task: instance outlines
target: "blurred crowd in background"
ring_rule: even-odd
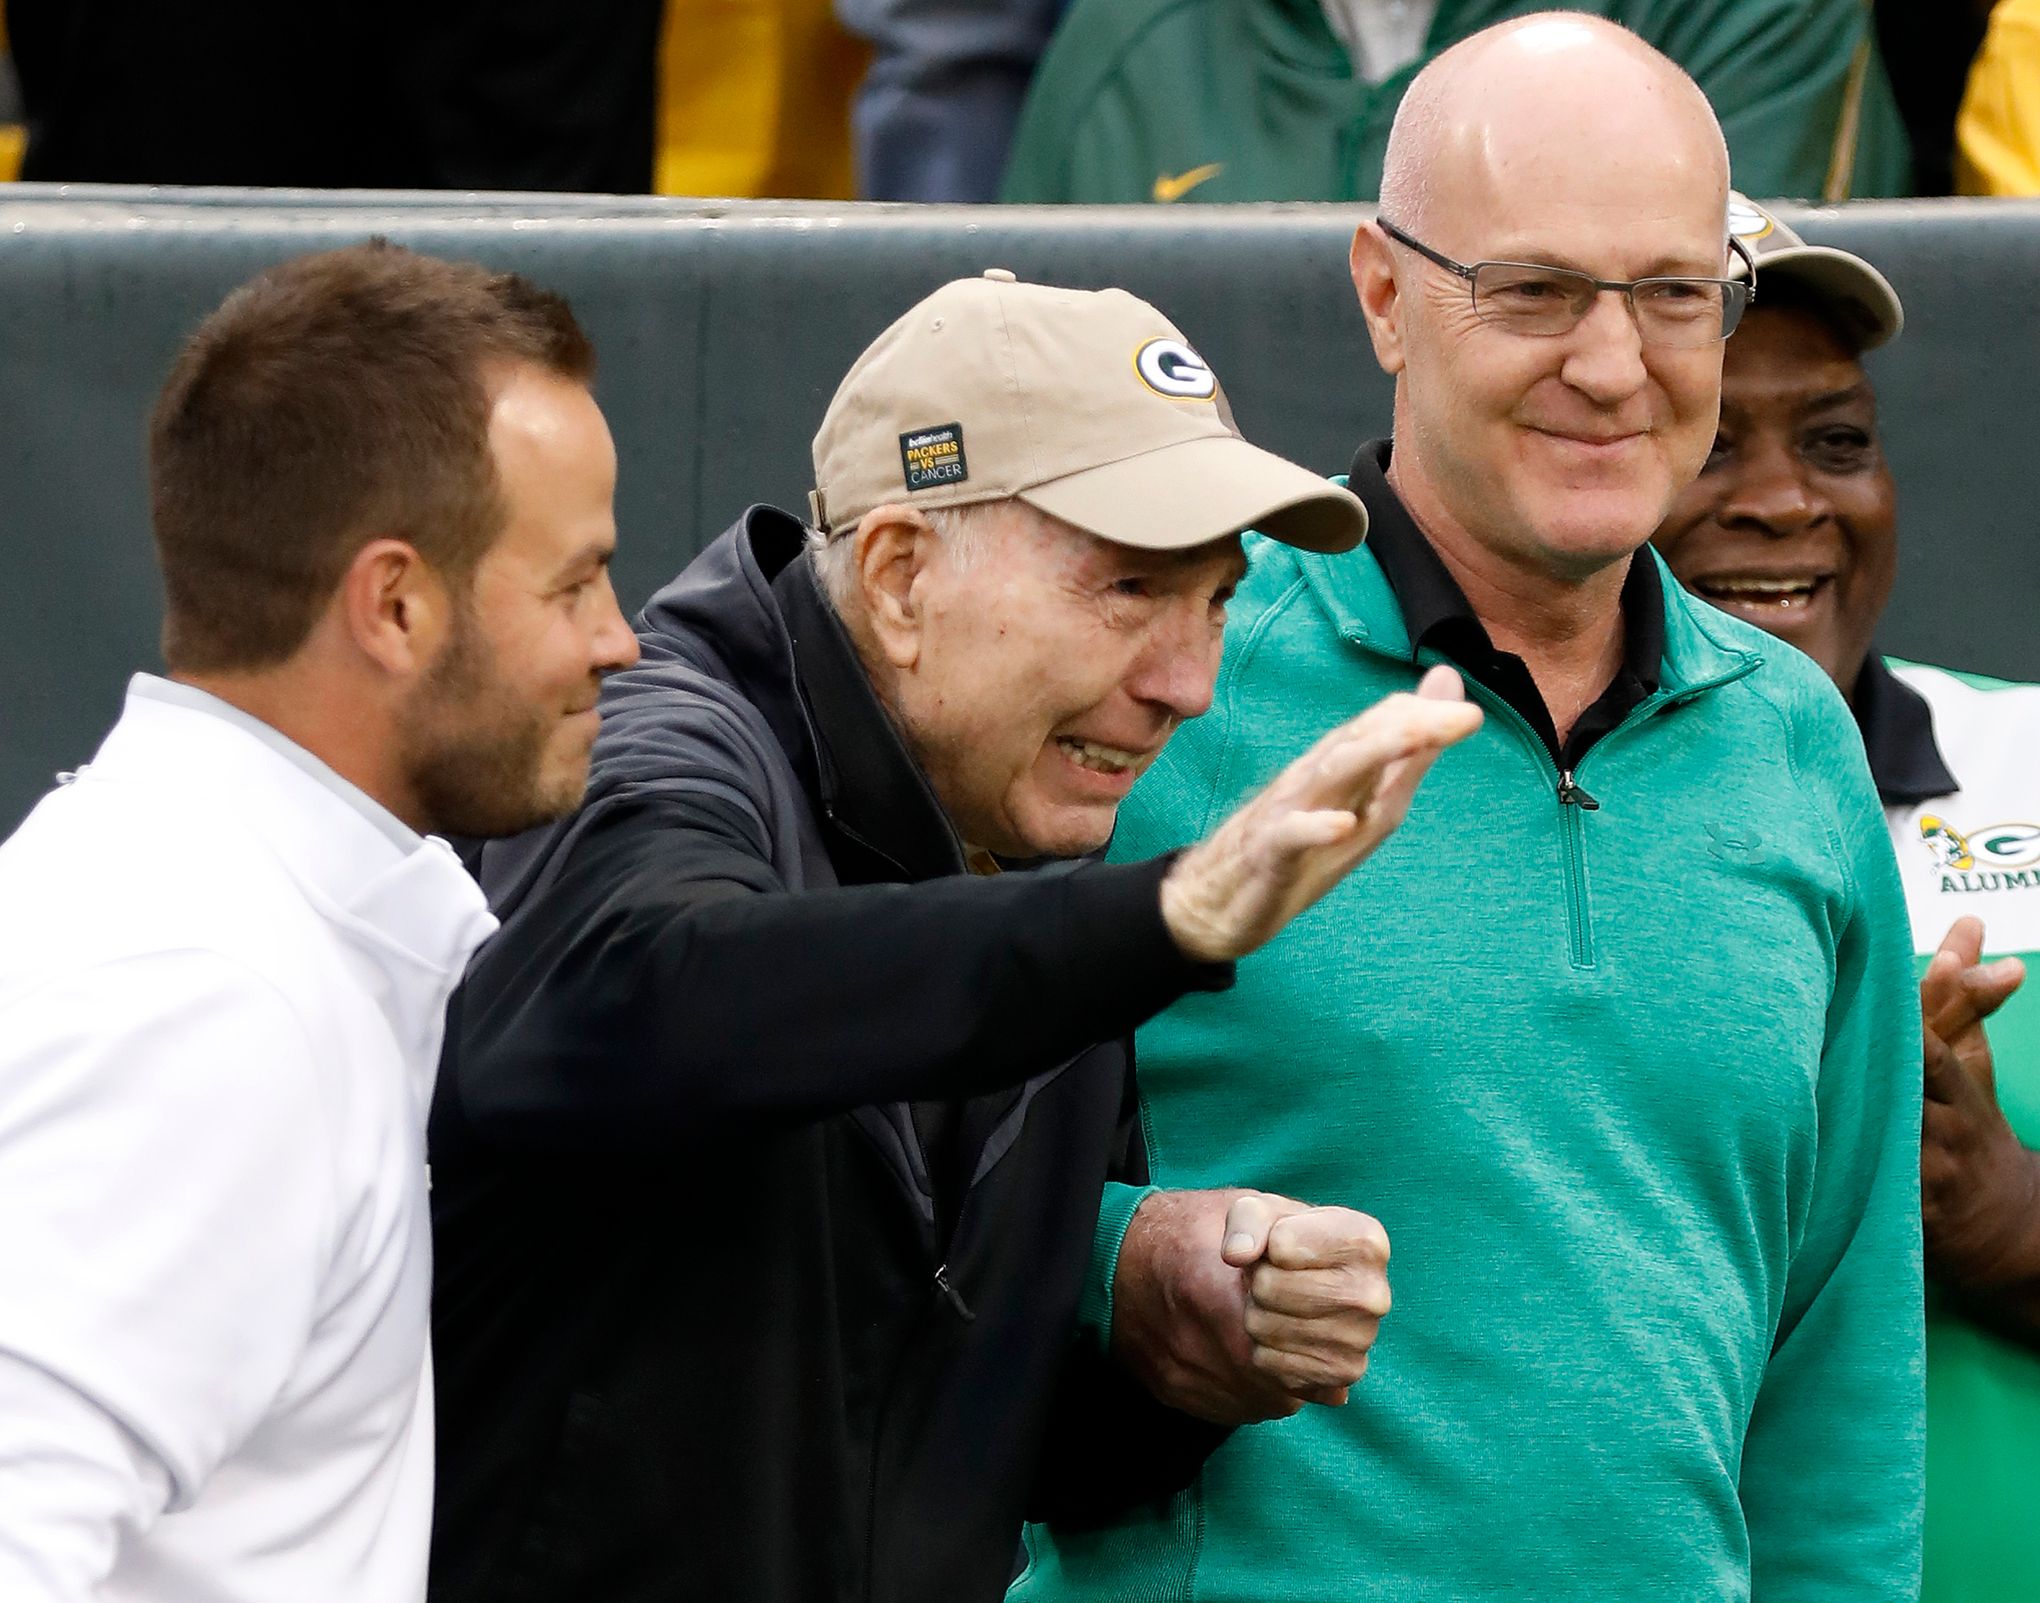
[[[0,180],[537,191],[916,201],[1159,202],[1374,199],[1386,132],[1403,88],[1423,63],[1461,36],[1539,4],[1492,0],[577,0],[432,0],[326,8],[231,0],[0,0]],[[1580,6],[1628,26],[1688,68],[1718,108],[1745,193],[1829,201],[1873,196],[2040,193],[2040,0],[1600,0]]]

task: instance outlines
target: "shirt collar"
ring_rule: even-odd
[[[1373,551],[1405,620],[1413,655],[1427,643],[1437,646],[1436,631],[1477,631],[1480,642],[1492,649],[1491,639],[1462,590],[1385,477],[1393,442],[1384,438],[1362,445],[1349,474],[1348,487],[1365,503],[1369,516],[1368,547]],[[1666,633],[1663,589],[1656,561],[1644,549],[1631,557],[1621,596],[1625,622],[1624,667],[1647,693],[1657,691],[1662,677]]]
[[[1935,742],[1930,706],[1920,694],[1897,678],[1874,651],[1866,660],[1856,680],[1851,706],[1864,742],[1869,767],[1881,799],[1888,804],[1909,804],[1952,793],[1960,789]]]
[[[403,852],[414,850],[424,838],[365,792],[273,726],[229,702],[198,687],[148,674],[135,674],[128,689],[131,697],[187,708],[227,722],[255,738],[346,803]]]
[[[416,834],[309,752],[265,723],[205,692],[147,675],[134,676],[122,717],[87,768],[92,778],[144,787],[155,805],[188,808],[195,828],[226,823],[267,845],[314,907],[331,923],[437,986],[457,975],[476,946],[497,926],[478,887],[445,841]]]

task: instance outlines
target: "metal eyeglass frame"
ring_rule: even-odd
[[[1646,337],[1644,321],[1638,314],[1633,292],[1639,287],[1660,283],[1718,284],[1723,290],[1723,327],[1719,335],[1686,348],[1699,348],[1731,336],[1755,296],[1756,264],[1743,242],[1731,235],[1728,244],[1749,269],[1749,279],[1716,278],[1703,275],[1659,275],[1633,281],[1605,281],[1585,273],[1544,263],[1492,260],[1463,264],[1419,241],[1387,219],[1378,216],[1374,219],[1384,234],[1466,282],[1477,315],[1484,321],[1492,321],[1482,313],[1476,290],[1476,276],[1482,267],[1509,267],[1564,275],[1591,284],[1596,291],[1622,292],[1641,337]],[[1585,312],[1567,328],[1540,335],[1524,330],[1511,330],[1526,337],[1559,337],[1577,327]]]

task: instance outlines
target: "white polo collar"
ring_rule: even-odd
[[[140,672],[131,678],[128,698],[160,702],[210,714],[250,734],[356,808],[404,854],[416,848],[424,838],[367,793],[271,725],[235,705],[199,687]]]
[[[123,714],[83,774],[116,782],[130,778],[216,816],[224,814],[267,843],[322,912],[361,938],[437,979],[457,972],[496,925],[481,892],[445,841],[416,833],[364,792],[273,727],[201,689],[140,673],[131,680]]]

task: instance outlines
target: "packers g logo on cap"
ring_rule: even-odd
[[[1731,237],[1747,241],[1759,240],[1770,234],[1775,226],[1774,220],[1760,208],[1738,197],[1730,203],[1727,215],[1727,227]]]
[[[1145,341],[1134,353],[1134,369],[1144,384],[1157,393],[1171,399],[1208,400],[1216,394],[1217,383],[1214,373],[1198,354],[1179,338],[1161,337]]]

